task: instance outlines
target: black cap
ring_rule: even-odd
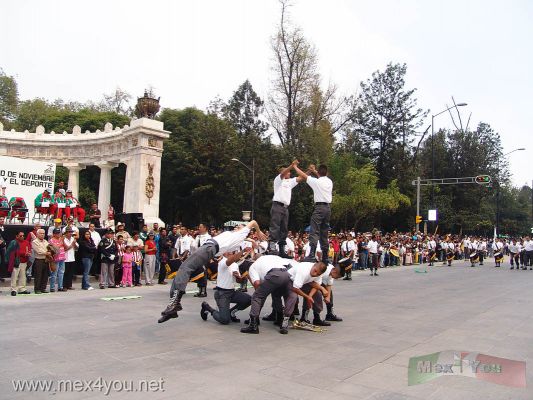
[[[57,228],[54,228],[53,230],[53,234],[61,233],[61,229]]]

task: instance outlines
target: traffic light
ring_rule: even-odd
[[[489,184],[491,181],[491,177],[487,175],[480,175],[475,177],[475,182],[478,184]]]
[[[417,225],[418,224],[419,224],[423,222],[423,217],[419,215],[417,215],[415,220]]]

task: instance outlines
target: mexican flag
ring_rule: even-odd
[[[526,387],[526,365],[524,361],[516,361],[472,352],[454,351],[451,350],[410,358],[408,370],[408,386],[420,384],[445,375],[454,375],[465,376],[507,386],[516,387]]]

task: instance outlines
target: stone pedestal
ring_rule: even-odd
[[[161,164],[161,157],[163,149],[163,139],[168,138],[168,134],[163,131],[163,123],[159,121],[143,118],[132,121],[131,129],[134,130],[132,134],[133,139],[137,145],[132,149],[130,157],[121,161],[127,165],[124,193],[123,213],[142,213],[146,223],[152,224],[154,222],[163,223],[158,217],[159,211],[160,186]]]

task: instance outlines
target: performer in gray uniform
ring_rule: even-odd
[[[212,259],[226,253],[238,250],[251,229],[255,229],[257,235],[260,240],[266,240],[266,236],[260,229],[256,221],[254,220],[245,225],[233,231],[224,232],[214,238],[208,240],[196,251],[189,257],[184,262],[180,267],[173,281],[171,289],[171,299],[165,310],[161,312],[161,317],[157,322],[162,323],[172,318],[178,318],[177,312],[182,310],[181,299],[185,291],[188,282],[192,273],[205,265]]]
[[[280,170],[280,173],[276,177],[273,184],[274,194],[272,202],[269,233],[268,254],[278,255],[284,258],[290,258],[285,251],[286,242],[288,231],[288,227],[289,213],[288,209],[291,199],[292,189],[304,179],[300,177],[291,178],[291,170],[298,161],[293,161],[293,163],[287,167]],[[279,247],[279,252],[276,251],[276,243]]]
[[[313,213],[311,217],[309,238],[310,252],[310,257],[305,261],[312,261],[315,256],[317,243],[320,242],[322,254],[322,260],[325,264],[329,264],[328,252],[329,248],[328,235],[331,212],[331,208],[333,183],[327,175],[328,170],[326,165],[322,165],[316,170],[314,164],[309,167],[309,173],[317,176],[310,176],[302,171],[298,167],[298,160],[293,163],[296,173],[312,187],[315,205]]]

